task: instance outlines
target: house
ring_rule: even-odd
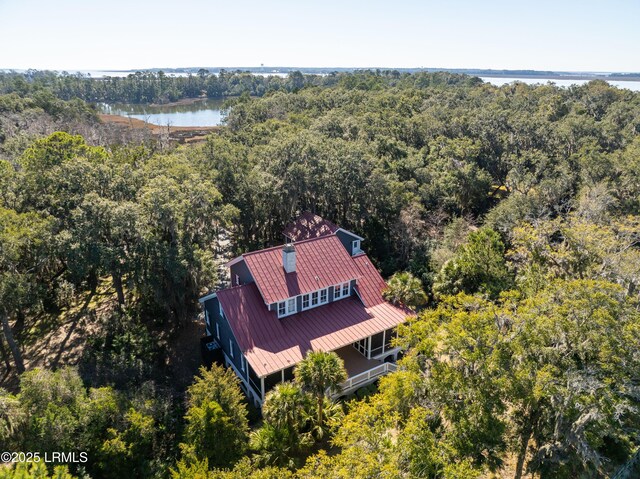
[[[349,379],[342,385],[342,394],[347,394],[394,370],[399,351],[390,344],[396,333],[397,326],[405,321],[409,311],[386,302],[381,294],[386,284],[361,247],[362,238],[310,213],[304,213],[285,229],[286,241],[284,245],[246,253],[227,263],[232,286],[200,298],[205,313],[206,331],[221,347],[226,364],[235,371],[245,392],[257,405],[261,405],[267,392],[278,383],[292,379],[294,366],[311,350],[334,351],[344,360]]]
[[[310,212],[304,212],[293,222],[286,226],[284,231],[285,243],[296,242],[308,239],[335,234],[340,240],[349,253],[353,255],[361,252],[361,242],[363,238],[339,227],[333,223],[317,215]]]

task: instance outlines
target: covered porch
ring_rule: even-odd
[[[369,359],[359,352],[354,345],[349,345],[333,351],[343,359],[348,376],[347,380],[342,383],[340,392],[332,396],[337,397],[345,394],[349,394],[357,389],[373,382],[380,377],[396,370],[398,366],[391,362],[385,362],[380,359]]]
[[[364,356],[352,345],[349,345],[333,351],[344,361],[345,368],[349,377],[354,376],[380,365],[382,361],[374,359],[368,359]]]

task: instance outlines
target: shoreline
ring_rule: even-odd
[[[100,121],[106,124],[110,124],[135,129],[143,129],[147,130],[154,135],[158,135],[168,133],[170,138],[182,143],[186,143],[201,141],[209,134],[216,131],[219,131],[224,127],[220,126],[164,126],[152,124],[136,118],[127,117],[119,115],[102,114],[98,114]]]
[[[216,98],[210,98],[206,97],[184,98],[173,102],[163,103],[152,103],[147,106],[154,107],[168,107],[186,105],[190,105],[204,101],[209,100],[219,100]]]
[[[582,80],[589,81],[593,80],[616,81],[624,81],[635,82],[640,81],[640,76],[632,77],[610,76],[599,75],[597,76],[565,75],[547,75],[543,76],[539,75],[514,75],[493,73],[491,74],[475,74],[470,76],[474,76],[488,78],[502,78],[525,79],[538,79],[542,81],[565,80]]]

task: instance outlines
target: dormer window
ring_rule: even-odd
[[[328,288],[324,288],[324,289],[301,295],[302,299],[302,310],[306,310],[315,307],[328,303]]]
[[[350,282],[346,282],[334,286],[334,300],[336,300],[341,299],[350,295]]]
[[[326,288],[320,291],[320,304],[324,304],[328,302],[328,288]]]
[[[277,308],[278,313],[278,317],[280,318],[296,313],[296,297],[292,298],[288,298],[287,300],[279,302]]]
[[[359,239],[352,241],[352,254],[354,255],[361,252],[361,240]]]

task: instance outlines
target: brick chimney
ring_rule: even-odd
[[[283,266],[286,273],[291,273],[296,271],[296,255],[295,248],[293,244],[286,244],[283,248],[282,252],[283,262]]]

